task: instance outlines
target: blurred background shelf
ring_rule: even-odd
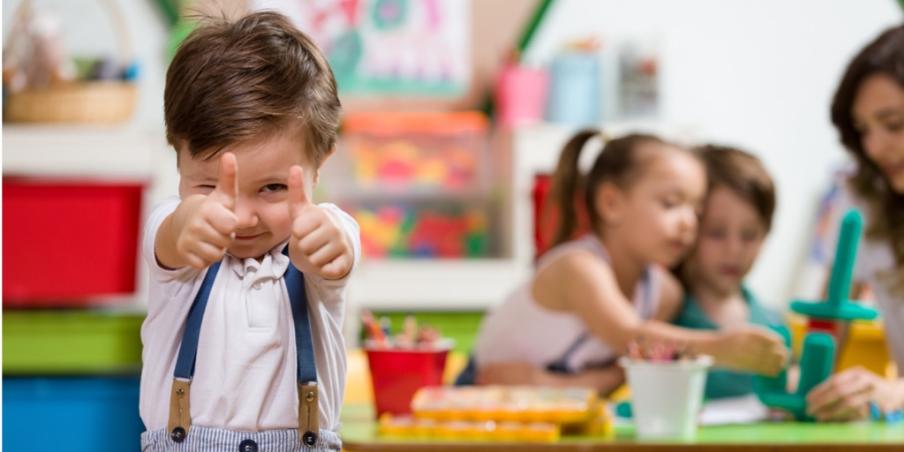
[[[130,126],[78,126],[48,125],[19,125],[3,124],[3,171],[5,175],[13,174],[70,176],[75,175],[101,177],[136,177],[149,179],[155,175],[154,163],[156,154],[168,148],[161,128]]]
[[[529,272],[529,266],[521,265],[512,259],[465,259],[459,260],[391,260],[364,262],[354,275],[349,294],[357,305],[371,309],[390,310],[470,310],[481,311],[501,300],[514,287],[525,279]]]

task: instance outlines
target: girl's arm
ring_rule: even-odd
[[[509,363],[498,363],[481,366],[478,370],[476,378],[476,384],[487,385],[493,384],[504,385],[533,385],[559,387],[584,387],[591,388],[603,395],[607,395],[619,387],[624,381],[624,372],[616,363],[603,368],[586,370],[572,374],[553,373],[526,362],[511,362]]]
[[[771,375],[777,373],[785,364],[788,353],[778,336],[761,328],[747,327],[724,331],[691,330],[674,326],[657,319],[645,320],[638,316],[632,304],[619,289],[611,267],[588,252],[574,252],[561,257],[539,271],[534,280],[532,288],[534,299],[547,309],[571,312],[583,319],[589,331],[621,354],[626,354],[628,344],[641,338],[645,341],[685,344],[697,352],[712,355],[717,365],[733,369]],[[675,303],[680,302],[680,288],[668,287],[667,283],[662,297],[665,304],[660,313],[663,317],[670,315]]]

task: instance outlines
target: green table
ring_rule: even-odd
[[[484,441],[467,441],[436,439],[412,439],[382,438],[377,435],[371,407],[362,405],[352,405],[343,407],[341,433],[345,451],[410,451],[419,452],[470,451],[482,450],[527,452],[534,451],[611,451],[620,450],[641,451],[650,450],[687,451],[704,449],[709,450],[777,451],[792,450],[833,451],[868,450],[893,450],[904,451],[904,423],[892,424],[863,422],[842,424],[816,423],[769,423],[700,427],[696,439],[685,441],[639,440],[634,437],[633,426],[617,426],[614,438],[564,437],[556,443],[508,443]]]

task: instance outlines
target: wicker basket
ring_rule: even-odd
[[[118,82],[88,82],[58,85],[41,89],[29,89],[9,95],[4,119],[14,122],[94,123],[101,123],[105,124],[121,122],[130,118],[134,112],[137,96],[137,89],[132,83]]]
[[[29,88],[16,92],[8,92],[4,114],[4,120],[9,122],[52,123],[89,123],[108,124],[126,121],[133,115],[137,101],[137,89],[134,83],[122,81],[109,80],[105,81],[71,82],[58,83],[38,88]],[[107,0],[100,0],[111,18],[119,49],[119,58],[122,64],[131,60],[131,41],[124,18],[115,1]],[[25,0],[20,4],[20,8],[30,8],[32,1]]]

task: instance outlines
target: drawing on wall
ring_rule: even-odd
[[[448,96],[460,95],[466,90],[470,76],[470,35],[469,2],[458,0],[250,0],[252,8],[278,10],[287,15],[326,52],[342,92],[356,94],[402,94]]]

